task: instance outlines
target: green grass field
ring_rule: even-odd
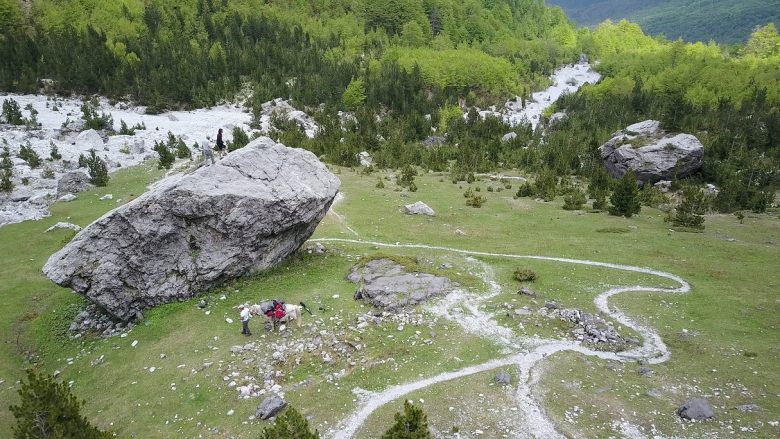
[[[391,321],[357,330],[357,317],[370,309],[351,298],[356,287],[343,278],[359,257],[383,254],[416,257],[420,265],[434,271],[443,261],[453,265],[451,273],[474,293],[488,290],[467,256],[442,250],[390,249],[364,244],[328,243],[325,256],[301,252],[271,271],[207,292],[209,315],[196,307],[197,299],[157,307],[125,337],[69,339],[66,328],[83,302],[78,296],[49,282],[40,271],[47,258],[73,235],[68,231],[42,232],[59,220],[84,226],[117,204],[98,200],[104,192],[124,201],[138,195],[161,173],[143,165],[114,175],[108,187],[81,194],[76,202],[55,204],[48,219],[0,227],[0,335],[0,381],[0,437],[8,436],[14,421],[6,405],[17,401],[16,384],[29,364],[60,375],[86,403],[84,413],[98,426],[116,431],[120,437],[256,437],[264,422],[249,420],[262,398],[240,399],[230,382],[251,382],[271,367],[288,400],[323,433],[357,408],[356,387],[373,391],[504,356],[493,341],[463,332],[457,324],[440,319],[402,327]],[[777,211],[746,217],[742,225],[732,216],[708,215],[703,233],[674,233],[663,220],[664,212],[647,208],[631,219],[561,209],[562,199],[547,203],[512,197],[517,188],[488,192],[503,185],[487,179],[473,183],[488,200],[481,209],[467,207],[462,194],[469,184],[452,184],[446,175],[428,174],[415,178],[419,191],[403,199],[390,180],[376,190],[376,175],[362,176],[350,169],[337,168],[345,197],[324,220],[311,240],[325,237],[434,245],[475,251],[574,258],[647,267],[676,274],[692,284],[687,295],[635,293],[616,295],[609,302],[644,324],[656,328],[671,350],[671,360],[652,367],[653,377],[639,375],[637,363],[614,364],[572,353],[558,353],[537,365],[541,376],[535,393],[560,431],[578,437],[618,436],[620,419],[666,436],[775,437],[780,434],[780,405],[780,324],[780,222]],[[497,321],[520,334],[560,339],[566,330],[560,323],[533,315],[515,321],[502,316],[504,303],[538,308],[548,300],[594,312],[593,296],[618,285],[674,286],[670,281],[649,275],[547,261],[476,257],[492,268],[503,292],[484,304],[485,311],[497,313]],[[499,437],[519,427],[508,420],[518,409],[510,391],[493,383],[494,370],[439,384],[408,394],[408,399],[421,400],[433,429],[443,436],[458,431],[471,436],[478,427],[489,437]],[[235,304],[273,297],[306,302],[316,312],[299,327],[292,323],[284,335],[266,332],[252,320],[253,337],[241,337]],[[706,395],[717,412],[715,420],[693,424],[681,422],[674,411],[686,398]],[[379,409],[369,417],[357,437],[378,437],[392,422],[392,413],[401,409],[400,400]],[[520,285],[511,277],[517,267],[532,268],[539,276],[532,286],[539,294],[536,300],[515,294]],[[324,349],[289,353],[283,361],[273,361],[271,345],[294,346],[320,336]],[[401,206],[421,199],[438,213],[432,218],[403,215]],[[349,355],[340,355],[327,340],[361,347]],[[752,413],[738,412],[735,405],[756,403],[762,410]],[[253,341],[258,348],[237,354],[230,347]],[[658,389],[660,396],[646,396],[649,389]],[[92,361],[103,356],[103,363],[92,367]],[[333,360],[322,361],[326,350]]]

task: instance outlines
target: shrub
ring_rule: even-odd
[[[180,136],[176,142],[176,157],[182,159],[192,159],[192,154],[191,150],[187,146]]]
[[[7,145],[6,145],[4,146],[3,147],[3,151],[0,155],[3,158],[0,162],[0,169],[7,170],[8,170],[12,169],[13,165],[13,163],[10,158],[10,151]]]
[[[479,195],[474,195],[474,196],[466,199],[466,205],[469,206],[476,208],[480,208],[487,200],[485,196]]]
[[[156,142],[153,150],[157,152],[159,156],[158,169],[170,169],[175,161],[175,156],[171,152],[167,145],[161,142]]]
[[[385,186],[383,180],[379,177],[375,186],[376,188],[381,189],[385,188]]]
[[[39,155],[32,149],[32,148],[28,141],[27,143],[21,146],[18,156],[27,162],[30,167],[34,169],[40,166],[42,161]]]
[[[469,187],[463,194],[464,198],[470,198],[474,196],[474,191]]]
[[[5,121],[10,124],[15,125],[22,125],[25,123],[19,104],[13,99],[6,99],[3,101],[2,112],[2,116]]]
[[[535,190],[533,185],[530,182],[526,181],[520,185],[517,192],[515,196],[519,198],[524,197],[533,197],[535,194]]]
[[[135,133],[135,129],[133,128],[129,128],[127,124],[124,120],[120,120],[120,127],[119,134],[122,135],[134,135]]]
[[[745,217],[744,213],[740,211],[736,211],[735,213],[734,211],[734,216],[737,218],[741,225],[742,224]]]
[[[605,210],[609,207],[608,206],[606,199],[606,194],[601,194],[598,198],[594,199],[594,200],[592,204],[593,209],[598,210]]]
[[[101,187],[106,186],[109,180],[108,170],[105,162],[101,158],[97,156],[95,150],[91,149],[89,157],[83,158],[89,174],[90,182],[96,186]],[[82,155],[80,157],[80,164]]]
[[[50,142],[50,158],[52,161],[61,159],[62,157],[58,150],[57,146],[52,142]]]
[[[475,181],[475,177],[473,173],[469,173],[466,178],[466,182],[470,184],[474,182]]]
[[[662,204],[668,201],[667,197],[657,188],[649,184],[645,184],[639,194],[639,200],[641,205],[651,207],[657,207]]]
[[[573,189],[569,194],[564,197],[564,202],[563,209],[568,210],[580,210],[587,200],[585,193],[578,189]]]
[[[90,424],[86,417],[81,415],[80,410],[84,402],[78,400],[64,383],[58,383],[51,377],[47,375],[40,375],[32,370],[27,369],[27,383],[23,382],[18,391],[21,400],[19,405],[10,405],[10,410],[17,422],[12,428],[15,438],[67,438],[100,439],[113,437],[112,433],[102,431]]]
[[[641,210],[641,206],[639,202],[639,191],[635,175],[630,169],[626,174],[624,174],[618,182],[610,198],[611,205],[609,209],[610,215],[630,217],[634,214],[638,214]]]
[[[513,276],[517,281],[526,282],[533,282],[537,278],[537,274],[533,270],[525,268],[517,268],[514,272]]]
[[[112,129],[113,123],[113,119],[111,115],[102,112],[98,115],[97,109],[97,105],[93,103],[85,103],[81,106],[82,118],[85,122],[85,128],[99,130],[108,129]]]
[[[411,191],[411,187],[414,183],[414,178],[417,174],[417,170],[412,166],[407,164],[401,169],[399,173],[396,177],[396,184],[401,187],[409,187]],[[415,190],[416,192],[416,185]]]
[[[548,168],[545,168],[540,171],[534,184],[534,193],[545,201],[552,201],[557,194],[558,184],[558,179],[554,171]]]
[[[9,193],[13,191],[14,187],[12,180],[12,169],[3,169],[0,173],[0,192],[4,192]]]
[[[87,158],[82,154],[80,154],[78,160],[78,167],[80,168],[87,167]]]
[[[232,132],[233,140],[229,147],[229,151],[233,151],[245,147],[249,142],[249,138],[246,132],[240,127],[234,127]]]
[[[427,417],[421,408],[413,406],[408,400],[404,402],[404,413],[395,413],[395,424],[382,435],[380,439],[432,439],[433,437],[428,428],[427,421]]]
[[[277,417],[275,422],[272,426],[266,427],[260,435],[260,439],[320,439],[319,433],[315,430],[313,434],[309,429],[308,421],[296,410],[292,407],[288,407],[283,414]]]
[[[45,167],[41,174],[42,178],[51,179],[52,179],[55,177],[55,173],[54,172],[51,168],[47,167]]]
[[[673,225],[680,227],[686,227],[694,229],[704,229],[704,218],[703,216],[706,211],[709,201],[708,196],[699,188],[692,185],[683,186],[682,194],[682,198],[675,211],[672,221]]]

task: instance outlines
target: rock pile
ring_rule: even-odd
[[[108,213],[84,229],[64,248],[52,256],[43,268],[44,273],[57,284],[75,289],[119,320],[128,321],[140,310],[190,297],[225,281],[272,267],[297,249],[309,237],[328,210],[339,188],[339,181],[311,152],[286,147],[267,138],[259,138],[223,159],[215,166],[203,167],[191,173],[171,176],[155,185],[144,195]]]
[[[566,308],[564,309],[555,309],[551,312],[558,315],[560,319],[574,325],[570,331],[571,335],[576,339],[588,344],[600,345],[614,351],[623,350],[627,347],[628,341],[617,332],[614,327],[599,316],[577,309]]]
[[[701,167],[703,158],[703,145],[695,136],[688,134],[669,134],[662,130],[658,121],[649,120],[631,125],[620,131],[613,134],[612,138],[599,148],[604,166],[613,177],[619,177],[623,175],[631,168],[639,181],[653,183],[663,180],[670,180],[674,177],[683,178],[690,175]]]
[[[79,338],[89,334],[98,334],[103,337],[109,337],[122,334],[133,328],[134,324],[130,322],[126,324],[123,322],[114,320],[108,315],[100,310],[98,306],[91,304],[78,313],[69,327],[70,338]]]
[[[361,284],[355,294],[355,298],[383,309],[393,310],[407,306],[419,304],[433,297],[449,293],[455,285],[448,278],[425,273],[408,273],[402,265],[388,259],[379,259],[370,261],[363,265],[353,267],[347,278],[352,282]]]

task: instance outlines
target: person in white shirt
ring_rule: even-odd
[[[239,307],[240,313],[240,317],[242,324],[242,331],[241,333],[247,336],[252,336],[248,326],[248,323],[251,317],[249,306],[241,305]]]
[[[207,160],[210,159],[212,164],[216,164],[215,163],[214,155],[209,143],[210,140],[207,136],[206,140],[202,140],[200,144],[202,155],[203,153],[204,161],[208,166]]]

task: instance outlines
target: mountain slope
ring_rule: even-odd
[[[580,25],[593,26],[606,19],[616,20],[626,18],[639,23],[645,31],[651,34],[663,34],[670,39],[682,38],[687,41],[706,41],[713,40],[723,43],[744,43],[755,26],[780,21],[780,0],[746,0],[738,2],[713,0],[549,0],[548,3],[561,6],[570,18]]]

